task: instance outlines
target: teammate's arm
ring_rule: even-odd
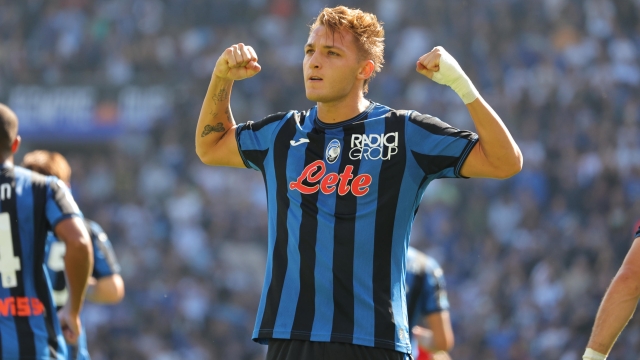
[[[236,125],[230,107],[230,98],[233,82],[251,77],[257,74],[261,69],[255,52],[252,47],[240,43],[227,48],[217,61],[201,110],[198,121],[195,136],[196,152],[203,163],[210,165],[245,167],[238,150],[235,137],[235,131]]]
[[[604,359],[611,349],[613,345],[633,314],[640,298],[640,238],[637,237],[634,241],[619,270],[605,294],[596,316],[595,322],[587,348],[593,350],[586,353],[584,359]],[[591,356],[586,354],[591,352]],[[599,354],[593,354],[594,351]]]
[[[416,326],[411,330],[418,342],[419,346],[427,350],[431,353],[435,353],[439,351],[448,351],[454,346],[454,337],[450,320],[449,311],[443,311],[435,312],[424,316],[424,323],[429,327]]]
[[[425,316],[425,320],[429,327],[433,333],[434,352],[441,351],[450,351],[454,345],[454,336],[451,324],[450,316],[448,311],[443,311],[437,312]]]
[[[86,300],[94,303],[105,304],[118,304],[124,297],[125,291],[124,282],[120,274],[115,274],[103,277],[99,279],[92,278],[90,279],[86,294]]]
[[[64,258],[69,296],[67,304],[63,310],[63,328],[65,337],[70,343],[75,343],[80,332],[80,321],[79,316],[82,306],[89,277],[91,273],[93,265],[93,251],[90,238],[82,219],[75,217],[71,217],[61,221],[55,226],[54,231],[55,235],[66,244],[66,253]]]
[[[485,102],[454,58],[441,47],[437,47],[418,59],[415,69],[420,73],[437,82],[451,87],[461,98],[467,106],[471,117],[474,122],[479,139],[478,143],[470,152],[460,171],[461,175],[467,177],[480,177],[504,179],[513,176],[522,169],[523,158],[519,148],[506,127],[495,111]]]

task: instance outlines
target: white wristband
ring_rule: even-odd
[[[604,360],[608,357],[605,355],[595,351],[590,348],[587,348],[582,358],[584,360]]]
[[[433,73],[433,77],[432,80],[440,84],[446,85],[450,87],[455,91],[465,104],[468,104],[479,97],[478,91],[457,62],[450,54],[445,51],[441,51],[441,57],[439,63],[439,71]]]

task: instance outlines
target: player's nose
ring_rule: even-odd
[[[313,69],[318,69],[321,67],[321,63],[319,57],[315,55],[317,55],[317,53],[313,53],[315,54],[312,54],[307,63],[308,68]]]

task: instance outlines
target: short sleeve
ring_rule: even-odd
[[[274,134],[280,123],[291,115],[291,112],[287,113],[283,112],[268,116],[260,121],[254,122],[249,121],[248,123],[238,125],[236,129],[236,139],[240,155],[246,167],[261,171],[263,167],[263,163],[267,153],[271,149],[274,139]]]
[[[446,286],[442,269],[439,265],[433,258],[429,258],[424,280],[425,282],[424,286],[425,294],[422,311],[425,315],[428,314],[437,312],[446,311],[449,309],[449,304],[446,290]]]
[[[111,243],[107,235],[99,225],[92,221],[85,221],[91,237],[94,251],[94,266],[92,276],[97,279],[115,274],[120,274],[120,267]]]
[[[478,140],[478,135],[470,131],[455,128],[435,117],[413,112],[408,115],[406,134],[407,146],[411,154],[425,175],[434,178],[450,178],[461,177],[460,170],[469,153]]]
[[[77,205],[68,187],[61,180],[53,176],[47,177],[48,186],[45,209],[47,219],[52,229],[62,220],[75,216],[82,217],[82,214]]]

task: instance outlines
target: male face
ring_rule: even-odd
[[[332,32],[323,26],[319,26],[311,32],[305,47],[305,55],[303,63],[303,70],[305,81],[306,96],[311,101],[328,103],[338,101],[355,92],[362,91],[364,78],[362,74],[366,61],[359,58],[359,50],[354,36],[348,30],[343,30]]]

